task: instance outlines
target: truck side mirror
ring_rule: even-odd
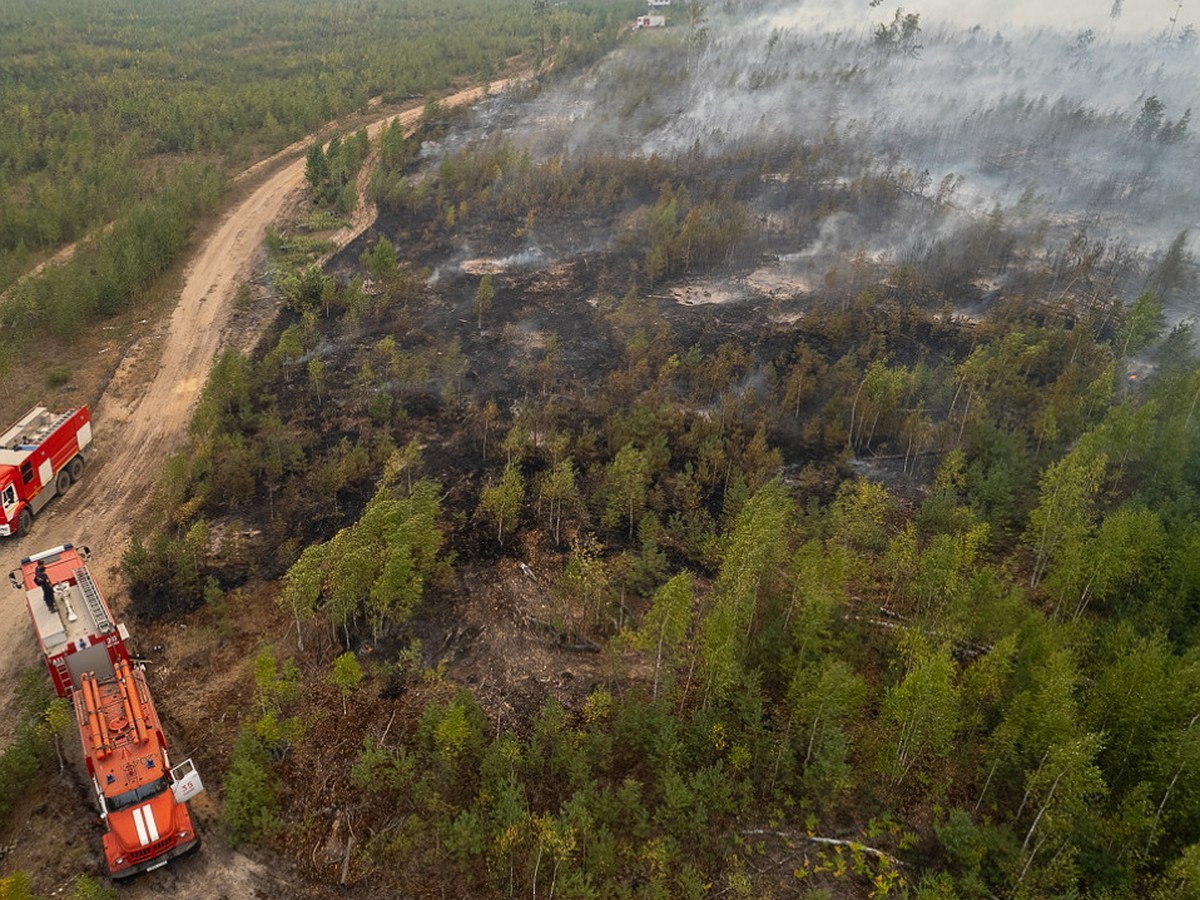
[[[85,545],[81,549],[81,558],[85,561],[90,561],[90,548]]]
[[[8,573],[9,581],[13,588],[18,590],[22,588],[22,583],[17,578],[15,570],[13,570]]]

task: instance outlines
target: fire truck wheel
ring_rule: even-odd
[[[57,494],[61,495],[65,494],[70,487],[72,482],[69,473],[65,469],[59,471],[55,482]]]
[[[29,531],[32,525],[32,513],[26,508],[20,512],[18,519],[17,532],[18,536],[25,536]]]
[[[68,472],[72,483],[78,482],[82,476],[84,468],[84,459],[80,456],[76,456],[70,462],[67,467]]]

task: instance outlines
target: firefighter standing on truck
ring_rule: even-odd
[[[42,588],[43,596],[44,601],[51,612],[56,612],[56,606],[52,582],[45,568],[44,563],[39,561],[35,569],[34,582]]]

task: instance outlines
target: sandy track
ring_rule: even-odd
[[[186,272],[180,297],[163,333],[156,372],[144,382],[139,368],[146,362],[135,354],[124,359],[93,412],[97,450],[81,483],[66,496],[53,501],[36,520],[28,537],[0,542],[0,573],[16,568],[21,557],[66,542],[91,545],[102,586],[111,599],[118,584],[119,564],[133,524],[145,511],[165,459],[184,445],[190,418],[215,356],[231,343],[233,302],[238,288],[253,276],[263,261],[262,235],[297,199],[304,184],[304,151],[312,139],[288,147],[281,155],[289,157],[233,208],[200,246]],[[8,589],[0,591],[0,676],[5,684],[16,684],[14,675],[38,661],[22,594]],[[360,200],[350,225],[332,236],[340,248],[367,230],[375,222],[376,210],[362,198],[371,159],[360,177]],[[508,78],[485,87],[468,89],[438,101],[445,107],[467,104],[509,85]],[[372,137],[395,118],[410,127],[423,113],[421,109],[381,116],[367,125]],[[167,869],[196,869],[219,862],[206,852],[194,861]],[[138,881],[138,896],[158,895],[150,878]],[[181,887],[172,874],[169,891]],[[114,603],[119,612],[124,604],[118,596]]]

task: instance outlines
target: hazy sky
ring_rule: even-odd
[[[919,14],[926,29],[945,20],[963,26],[981,25],[986,28],[1049,27],[1072,31],[1092,29],[1100,36],[1157,34],[1171,29],[1171,18],[1178,14],[1177,31],[1194,21],[1195,14],[1177,0],[909,0],[905,2],[886,0],[874,9],[870,8],[867,0],[817,0],[798,6],[783,16],[790,21],[779,24],[821,25],[834,28],[864,26],[890,18],[897,7]]]

